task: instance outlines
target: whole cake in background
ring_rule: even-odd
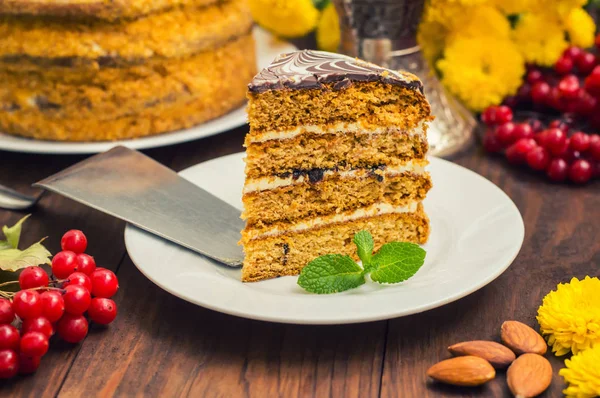
[[[245,100],[247,83],[256,72],[255,50],[252,35],[252,20],[246,0],[134,0],[130,1],[82,0],[8,0],[0,2],[0,74],[0,132],[46,140],[75,141],[95,141],[134,138],[186,128],[220,116],[242,105]]]
[[[429,234],[429,222],[421,203],[431,186],[430,176],[426,171],[428,146],[426,133],[429,123],[433,118],[420,81],[412,74],[384,69],[372,64],[342,55],[317,51],[300,51],[279,56],[269,67],[261,71],[250,83],[248,112],[250,131],[246,137],[246,178],[243,194],[245,229],[241,234],[245,255],[241,280],[253,281],[280,276],[298,274],[307,263],[319,256],[330,253],[356,255],[352,239],[359,230],[367,230],[373,235],[376,250],[385,243],[392,241],[426,242]]]

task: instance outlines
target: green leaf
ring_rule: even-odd
[[[354,237],[354,242],[357,247],[357,251],[358,255],[362,262],[366,273],[370,271],[372,255],[374,244],[372,236],[368,231],[364,230],[356,233]]]
[[[376,267],[370,274],[372,280],[381,283],[398,283],[406,280],[412,277],[420,268],[423,265],[426,253],[424,249],[415,244],[406,242],[392,242],[382,246],[378,253],[374,255],[372,261]]]
[[[327,6],[330,4],[331,0],[313,0],[313,4],[315,7],[316,8],[321,11]]]
[[[11,248],[3,250],[0,250],[0,269],[7,271],[14,271],[31,266],[37,266],[43,264],[51,264],[50,258],[51,254],[41,243],[43,240],[39,241],[23,251],[15,248]]]
[[[0,242],[0,250],[11,248],[16,249],[18,246],[22,229],[22,224],[28,219],[30,215],[28,215],[20,219],[13,227],[3,226],[2,230],[6,239],[1,241]]]
[[[325,294],[340,292],[357,287],[365,283],[365,279],[363,273],[363,269],[347,255],[329,254],[316,258],[303,268],[297,282],[304,289],[312,293]]]

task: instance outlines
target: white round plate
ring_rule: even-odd
[[[431,220],[431,237],[424,247],[427,252],[425,263],[414,277],[403,283],[395,285],[380,285],[371,281],[356,289],[332,295],[319,295],[307,293],[296,284],[297,276],[291,276],[251,283],[242,283],[240,270],[219,265],[194,253],[130,225],[125,229],[125,241],[130,257],[142,273],[161,288],[183,299],[201,306],[225,313],[247,318],[286,323],[309,324],[340,324],[382,320],[420,312],[447,304],[480,289],[505,271],[517,255],[524,239],[524,225],[519,211],[506,194],[488,180],[465,168],[437,158],[432,158],[429,168],[434,186],[425,201],[425,209]],[[243,153],[237,153],[196,165],[181,172],[182,176],[241,210],[241,193],[244,180]]]
[[[55,154],[87,154],[104,152],[118,145],[125,146],[134,149],[145,149],[170,145],[186,142],[221,133],[246,124],[246,107],[245,105],[219,118],[188,129],[136,139],[107,142],[71,142],[43,141],[9,135],[0,132],[0,150],[17,152]],[[259,70],[269,65],[274,58],[281,53],[295,51],[296,47],[290,43],[277,39],[269,33],[258,27],[253,30],[256,43],[257,65]]]

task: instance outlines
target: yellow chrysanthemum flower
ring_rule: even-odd
[[[337,51],[340,41],[340,29],[338,15],[334,6],[333,3],[329,3],[323,10],[317,26],[316,39],[317,45],[319,49],[333,52]]]
[[[520,85],[525,69],[523,58],[512,42],[506,39],[487,37],[480,37],[476,38],[456,38],[446,48],[444,52],[444,58],[438,61],[437,66],[442,74],[442,83],[471,109],[475,111],[481,111],[490,105],[499,104],[505,96],[514,94]]]
[[[432,7],[437,7],[441,8],[445,7],[449,5],[470,6],[478,6],[486,4],[491,3],[491,0],[430,0],[428,4]]]
[[[525,15],[520,19],[515,28],[513,34],[514,40],[523,56],[527,62],[535,63],[539,65],[550,66],[554,64],[568,46],[562,26],[559,20],[548,14],[542,13],[530,13]]]
[[[251,12],[254,19],[258,24],[279,36],[292,38],[302,36],[314,30],[317,25],[320,13],[314,5],[312,0],[250,0],[249,3]]]
[[[558,356],[564,355],[571,351],[575,354],[594,345],[600,345],[600,279],[587,277],[580,281],[576,278],[565,284],[559,284],[556,289],[544,297],[543,304],[539,307],[537,317],[542,333],[546,338],[554,353]]]
[[[510,23],[506,17],[496,8],[489,6],[464,8],[462,12],[455,21],[455,25],[447,40],[448,42],[452,41],[454,37],[476,37],[487,36],[499,38],[509,38],[511,31]]]
[[[563,392],[567,397],[590,398],[600,396],[600,346],[596,346],[581,352],[570,359],[565,360],[565,367],[559,371],[559,375],[563,376],[568,386]]]
[[[446,28],[438,22],[430,22],[422,22],[420,23],[417,35],[417,41],[421,49],[423,56],[430,66],[433,66],[443,53],[446,38],[448,33]]]
[[[590,48],[594,43],[596,27],[594,20],[583,8],[575,8],[570,12],[565,21],[565,26],[569,35],[569,39],[572,44],[584,48]]]
[[[519,14],[527,12],[536,11],[537,9],[537,0],[493,0],[493,5],[497,6],[502,12],[508,15]]]
[[[535,11],[539,12],[543,12],[552,13],[560,18],[564,18],[570,13],[572,9],[577,8],[581,8],[589,1],[585,0],[532,0],[538,3],[535,8]]]

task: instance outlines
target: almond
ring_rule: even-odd
[[[434,365],[427,371],[427,375],[437,381],[458,386],[477,386],[487,382],[495,377],[495,370],[488,361],[476,356],[461,356],[441,361]]]
[[[527,353],[522,355],[515,360],[508,369],[507,374],[507,379],[508,385],[511,391],[516,397],[521,398],[535,397],[545,391],[550,385],[552,378],[552,368],[550,362],[545,358],[536,354]]]
[[[511,349],[518,355],[525,353],[533,353],[542,355],[546,353],[547,349],[547,344],[540,334],[530,327],[518,321],[505,321],[501,327],[501,338],[503,343]]]
[[[470,355],[482,358],[488,361],[494,368],[501,369],[508,367],[516,358],[515,353],[505,346],[496,342],[490,341],[477,340],[458,343],[447,348],[453,355],[458,356]]]

